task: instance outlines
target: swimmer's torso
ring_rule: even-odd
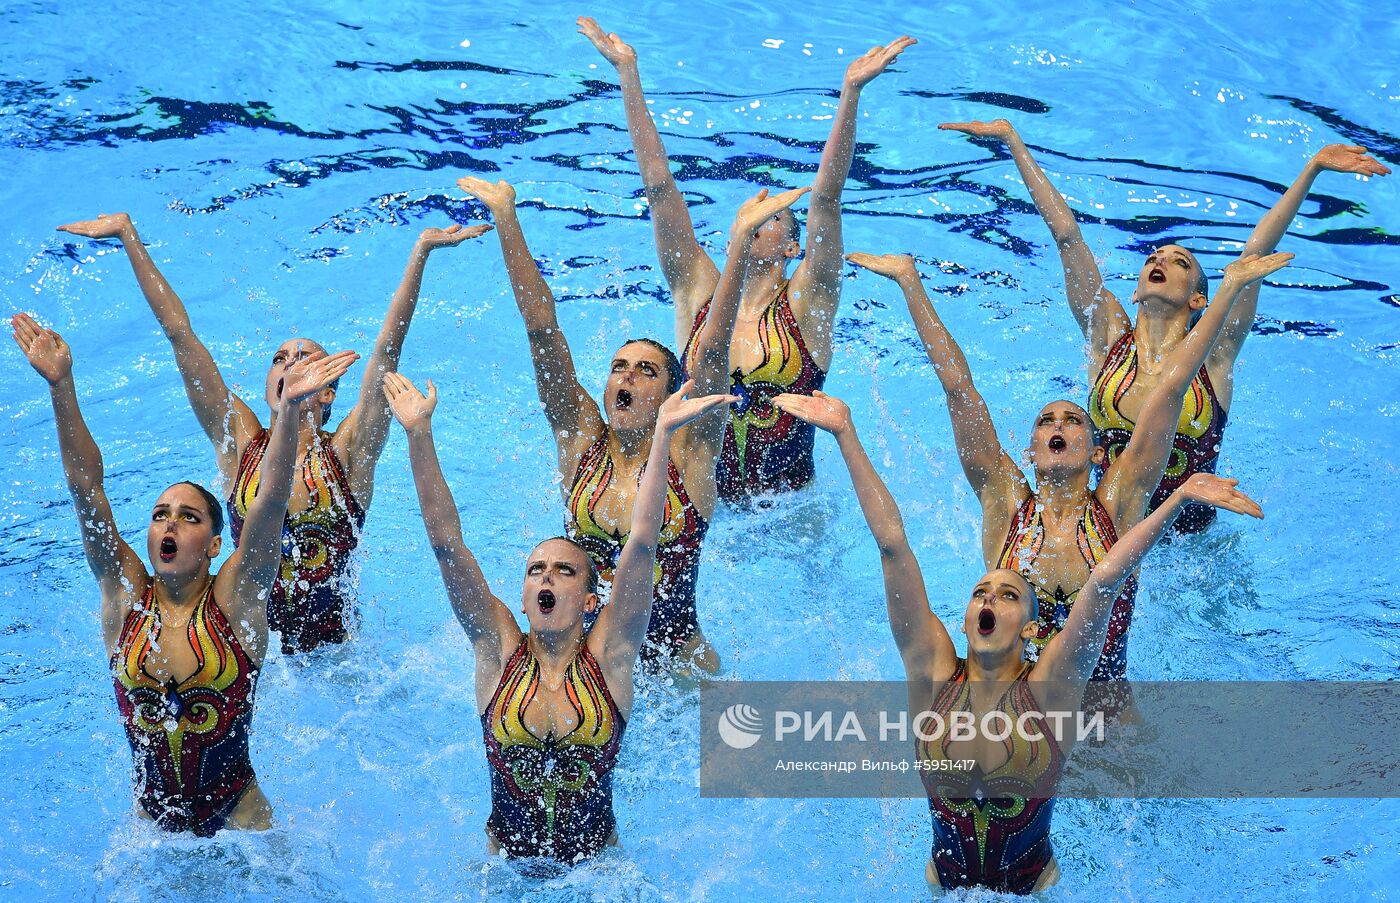
[[[283,652],[305,651],[326,643],[343,642],[347,637],[345,608],[354,591],[346,574],[366,515],[351,491],[346,473],[334,450],[331,433],[321,432],[301,462],[293,488],[292,503],[284,524],[282,564],[268,604],[269,628],[280,633]],[[248,444],[240,460],[228,504],[231,531],[235,544],[239,542],[244,519],[258,488],[260,467],[270,434],[263,430]]]
[[[933,740],[919,740],[915,745],[932,817],[933,841],[931,860],[943,888],[986,886],[1003,892],[1029,893],[1053,859],[1049,833],[1054,803],[1053,790],[1065,757],[1044,718],[1027,718],[1027,731],[1011,730],[1008,739],[996,743],[983,739],[981,748],[968,741],[953,742],[950,731]],[[950,712],[971,711],[971,687],[966,678],[965,661],[960,659],[952,677],[941,687],[931,709],[949,723]],[[1027,683],[1031,667],[1029,662],[994,706],[1017,724],[1024,713],[1041,711]],[[971,759],[978,762],[973,769],[939,768]],[[1038,733],[1041,740],[1028,739]]]
[[[654,571],[654,598],[647,634],[648,643],[677,652],[687,644],[697,629],[695,590],[702,544],[709,525],[690,500],[674,462],[668,460],[667,494]],[[610,583],[616,563],[629,534],[631,510],[641,470],[632,475],[620,473],[609,451],[606,428],[581,457],[567,500],[566,527],[569,536],[589,553],[602,578]]]
[[[716,474],[718,496],[727,501],[739,501],[758,494],[800,488],[810,483],[814,475],[813,448],[816,428],[773,406],[770,399],[783,392],[810,395],[823,386],[826,373],[820,368],[802,336],[788,297],[788,283],[784,284],[753,325],[737,323],[730,361],[734,368],[731,392],[742,399],[731,410]],[[682,357],[688,371],[692,369],[697,339],[711,310],[708,301],[697,315]]]
[[[1142,408],[1158,379],[1144,373],[1140,368],[1134,330],[1129,329],[1114,344],[1095,379],[1089,395],[1088,412],[1111,464],[1127,446]],[[1186,393],[1170,457],[1161,482],[1152,495],[1148,510],[1157,508],[1192,475],[1203,472],[1215,473],[1228,414],[1216,392],[1206,368],[1202,366]],[[1215,508],[1192,504],[1178,519],[1177,530],[1196,533],[1215,519]]]
[[[1079,591],[1087,580],[1091,570],[1107,553],[1118,538],[1112,519],[1095,494],[1091,492],[1072,530],[1046,531],[1036,495],[1029,494],[1014,514],[996,566],[1018,571],[1035,586],[1038,604],[1037,635],[1028,645],[1027,656],[1034,661],[1049,640],[1062,629]],[[1132,616],[1137,584],[1135,575],[1127,580],[1112,607],[1107,638],[1092,679],[1124,679],[1126,674],[1127,638]]]
[[[585,645],[565,672],[562,689],[550,692],[542,685],[540,665],[529,646],[529,637],[524,637],[506,665],[499,683],[481,718],[491,776],[492,810],[487,827],[494,840],[512,856],[547,856],[568,862],[597,854],[615,834],[611,778],[626,722],[613,699],[600,666]]]
[[[151,587],[126,617],[111,663],[118,706],[133,753],[140,805],[162,828],[209,836],[221,829],[255,779],[247,745],[258,672],[212,596],[213,580],[191,612],[185,638],[192,652],[196,670],[180,681],[157,664],[170,665],[184,658],[157,651],[162,642],[171,650],[181,642],[173,628],[162,633],[160,611]]]

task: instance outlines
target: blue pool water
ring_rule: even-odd
[[[1396,17],[1356,0],[1327,5],[1116,4],[804,4],[801,12],[742,1],[655,4],[644,18],[620,4],[281,4],[245,0],[169,11],[156,4],[11,3],[0,15],[1,292],[7,310],[33,310],[73,344],[81,400],[106,460],[108,490],[127,538],[139,538],[154,495],[172,480],[218,476],[172,360],[119,249],[55,236],[53,225],[104,211],[129,210],[227,376],[257,408],[269,352],[291,334],[366,350],[418,229],[484,217],[453,185],[461,173],[513,180],[587,387],[600,389],[608,357],[623,336],[671,338],[672,323],[611,69],[573,30],[573,16],[588,12],[636,46],[655,112],[705,241],[719,254],[735,205],[761,185],[805,185],[816,166],[843,69],[854,53],[908,31],[922,42],[866,91],[846,209],[847,249],[915,252],[947,322],[964,345],[1008,447],[1020,447],[1042,401],[1086,389],[1078,335],[1063,299],[1058,258],[1010,163],[935,127],[947,119],[1011,117],[1075,208],[1103,219],[1084,228],[1110,275],[1135,273],[1143,248],[1172,239],[1195,249],[1215,276],[1311,153],[1329,142],[1363,143],[1392,167],[1400,163]],[[83,563],[42,383],[12,349],[0,371],[0,812],[0,897],[17,900],[422,899],[564,900],[921,899],[930,834],[922,801],[700,800],[694,693],[654,687],[639,694],[616,783],[623,848],[558,878],[531,878],[483,852],[488,790],[466,641],[449,614],[413,499],[403,441],[397,430],[383,459],[365,537],[356,643],[295,661],[270,653],[260,690],[252,752],[277,828],[204,841],[164,835],[130,817],[129,762],[98,632],[96,589]],[[1400,295],[1395,284],[1400,182],[1324,174],[1282,247],[1298,257],[1263,293],[1259,325],[1241,361],[1222,464],[1267,510],[1263,523],[1233,518],[1149,561],[1135,621],[1129,675],[1145,679],[1392,679],[1400,658],[1395,512],[1400,509]],[[1053,833],[1064,876],[1050,900],[1383,900],[1400,896],[1400,803],[1368,801],[1064,801]],[[517,599],[525,551],[561,524],[552,450],[494,237],[434,254],[401,369],[442,387],[438,437],[470,545],[501,598]],[[894,679],[902,672],[884,618],[878,562],[833,447],[821,437],[818,486],[767,514],[717,517],[700,579],[701,620],[735,678]],[[849,274],[828,390],[850,401],[872,456],[902,505],[939,614],[956,619],[977,573],[977,509],[958,469],[943,401],[892,284]]]

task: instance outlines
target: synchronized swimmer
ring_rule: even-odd
[[[142,293],[170,342],[194,413],[214,447],[224,500],[192,481],[173,484],[156,499],[146,536],[148,566],[119,535],[104,486],[103,458],[79,410],[69,344],[23,312],[11,318],[16,344],[49,386],[63,468],[101,600],[102,634],[134,763],[137,811],[164,829],[209,836],[224,828],[267,829],[273,809],[258,784],[248,746],[256,686],[272,630],[288,655],[346,641],[355,630],[353,560],[392,420],[402,425],[421,514],[451,608],[473,648],[476,699],[490,778],[489,852],[578,863],[619,842],[611,782],[632,707],[638,662],[676,674],[719,671],[720,657],[701,629],[696,586],[705,534],[722,505],[801,490],[815,481],[815,432],[834,436],[880,556],[890,628],[903,662],[911,711],[1016,713],[1077,707],[1090,680],[1124,681],[1138,567],[1167,532],[1207,530],[1220,508],[1262,518],[1262,510],[1230,480],[1215,475],[1238,355],[1255,319],[1260,283],[1294,256],[1274,251],[1320,172],[1390,173],[1357,145],[1325,146],[1255,229],[1211,298],[1204,268],[1187,247],[1165,244],[1147,256],[1136,283],[1136,321],[1108,289],[1073,213],[1006,120],[941,125],[1008,150],[1061,252],[1068,302],[1085,336],[1091,389],[1085,402],[1052,400],[1035,416],[1026,453],[1031,479],[1003,445],[962,350],[944,325],[909,254],[844,253],[840,203],[853,158],[861,92],[917,41],[905,36],[862,54],[846,68],[831,131],[811,186],[757,194],[737,207],[722,268],[703,251],[643,92],[634,49],[584,16],[578,29],[618,72],[623,108],[655,231],[656,252],[675,307],[675,349],[653,338],[626,338],[613,355],[601,404],[581,384],[552,293],[527,245],[511,184],[464,176],[457,185],[486,206],[495,224],[426,229],[418,239],[366,363],[356,405],[332,433],[327,427],[339,381],[359,356],[295,337],[274,350],[264,384],[269,426],[233,393],[126,213],[60,226],[66,233],[122,242]],[[461,515],[444,477],[432,428],[438,393],[430,379],[424,394],[397,369],[430,254],[494,230],[529,344],[537,392],[555,441],[564,534],[540,542],[527,557],[519,614],[495,595],[463,539]],[[820,391],[831,366],[844,260],[897,283],[946,398],[961,467],[981,506],[982,577],[964,609],[965,657],[933,610],[898,507],[862,446],[846,404]],[[1059,875],[1049,835],[1056,781],[1073,745],[1044,730],[1039,740],[919,742],[934,836],[925,875],[933,892],[970,885],[1026,894],[1052,885]],[[934,765],[969,758],[1000,788],[998,800],[972,799]],[[226,504],[236,551],[216,574]],[[793,206],[809,192],[805,250]]]

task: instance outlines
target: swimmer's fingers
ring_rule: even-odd
[[[56,331],[43,328],[27,314],[17,313],[11,318],[15,341],[33,368],[52,385],[71,374],[72,366],[71,348]]]
[[[845,255],[845,259],[856,266],[895,280],[909,276],[917,276],[917,271],[913,257],[906,254],[895,254],[875,255],[863,252],[852,252]]]
[[[504,180],[492,183],[483,179],[467,176],[458,179],[457,184],[461,190],[485,204],[494,213],[514,206],[516,195],[515,188]]]
[[[422,248],[429,251],[442,247],[452,247],[470,239],[480,237],[493,229],[493,225],[483,224],[467,227],[460,224],[455,224],[445,229],[436,227],[426,228],[420,235],[419,243]]]
[[[95,220],[79,221],[58,226],[56,230],[95,239],[121,237],[125,231],[133,227],[130,218],[125,212],[115,214],[99,214]]]
[[[1233,478],[1225,478],[1211,473],[1199,473],[1190,477],[1182,486],[1180,490],[1187,499],[1258,518],[1264,517],[1260,505],[1237,488],[1240,480]]]
[[[1245,285],[1259,280],[1287,266],[1294,258],[1294,254],[1287,252],[1280,252],[1267,255],[1246,255],[1227,265],[1225,272],[1227,279],[1233,280]]]
[[[750,232],[756,230],[768,220],[783,210],[791,208],[796,201],[811,191],[811,186],[779,192],[771,196],[766,188],[759,191],[757,195],[742,204],[736,217],[735,227],[739,231]]]
[[[1014,129],[1007,119],[997,119],[990,121],[943,122],[937,127],[941,130],[957,131],[964,133],[974,138],[1000,140],[1006,140],[1014,134]]]
[[[1348,172],[1364,176],[1381,175],[1389,175],[1391,170],[1367,154],[1367,149],[1359,145],[1350,145],[1335,144],[1326,146],[1315,155],[1314,160],[1322,169],[1341,172]]]
[[[774,397],[773,404],[781,410],[805,422],[836,435],[849,428],[852,423],[849,408],[842,400],[826,394],[818,392],[811,396],[789,393],[784,393]]]
[[[888,45],[877,45],[852,62],[848,68],[845,77],[846,86],[859,89],[863,87],[883,72],[909,46],[917,42],[905,34]]]
[[[663,406],[663,412],[657,421],[666,429],[673,430],[678,429],[702,417],[717,408],[739,402],[738,396],[723,394],[716,394],[693,398],[682,398],[671,404],[678,396],[673,396],[667,403],[669,407]]]
[[[576,21],[579,33],[583,34],[605,59],[616,66],[636,63],[635,50],[614,33],[605,33],[596,21],[590,17],[579,17]]]

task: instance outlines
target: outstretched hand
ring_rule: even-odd
[[[590,17],[582,16],[576,20],[579,33],[583,34],[609,63],[618,68],[625,66],[635,66],[637,59],[635,51],[632,47],[624,42],[614,33],[604,33],[596,20]]]
[[[816,390],[812,396],[789,393],[780,394],[773,398],[773,404],[783,411],[803,421],[832,434],[838,436],[852,429],[853,425],[849,408],[842,400]]]
[[[738,396],[726,394],[716,394],[691,398],[685,396],[694,389],[696,382],[692,379],[686,381],[678,390],[664,401],[658,412],[657,431],[673,432],[699,418],[717,407],[735,403],[740,400]]]
[[[1357,145],[1332,144],[1324,147],[1314,156],[1313,161],[1324,170],[1355,173],[1366,176],[1379,175],[1389,175],[1391,170],[1367,154],[1367,149]]]
[[[97,219],[75,222],[58,226],[56,230],[95,239],[116,238],[122,237],[129,231],[134,233],[134,227],[128,214],[124,213],[98,214]]]
[[[512,185],[503,180],[493,183],[471,176],[460,178],[457,182],[458,187],[468,194],[484,203],[493,214],[498,214],[503,211],[513,209],[515,205],[516,193]]]
[[[1014,128],[1007,119],[997,119],[990,121],[975,121],[942,123],[937,127],[941,130],[946,130],[962,132],[972,137],[1005,141],[1016,134]]]
[[[845,76],[845,85],[857,89],[862,88],[879,75],[898,58],[904,50],[918,42],[913,38],[905,35],[898,38],[887,45],[874,47],[856,59],[848,66]]]
[[[1263,518],[1263,511],[1259,504],[1235,488],[1240,481],[1232,478],[1225,478],[1209,473],[1197,473],[1190,477],[1178,490],[1186,499],[1208,505],[1259,518]]]
[[[1239,283],[1242,287],[1265,277],[1285,267],[1295,257],[1292,253],[1281,252],[1262,256],[1258,255],[1249,255],[1243,256],[1229,264],[1225,270],[1225,279]]]
[[[877,255],[861,252],[853,252],[845,255],[845,259],[856,266],[897,281],[907,277],[917,277],[917,271],[913,257],[907,254],[891,254]]]
[[[293,405],[299,404],[327,387],[342,376],[359,357],[357,352],[346,350],[329,355],[322,351],[317,351],[300,358],[290,366],[282,380],[279,398]]]
[[[383,390],[391,412],[397,421],[409,432],[429,427],[438,399],[437,391],[431,379],[427,380],[427,392],[426,396],[408,379],[399,373],[391,372],[385,374]]]
[[[15,340],[33,368],[53,386],[72,374],[72,359],[70,347],[55,330],[42,328],[29,314],[19,313],[12,316],[12,327]]]
[[[732,231],[734,235],[753,235],[769,219],[785,209],[789,209],[799,198],[811,191],[811,186],[784,191],[770,197],[766,188],[759,191],[757,195],[743,202],[738,209]]]
[[[455,224],[445,229],[434,227],[427,228],[421,234],[418,240],[418,244],[423,250],[430,251],[438,248],[455,246],[467,240],[481,236],[495,228],[488,224],[482,224],[466,227],[460,224]]]

